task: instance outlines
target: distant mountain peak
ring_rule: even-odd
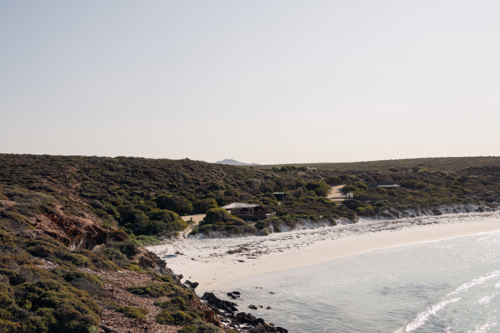
[[[254,163],[246,163],[237,161],[233,159],[223,159],[225,160],[215,162],[215,164],[235,165],[258,165],[260,164]]]

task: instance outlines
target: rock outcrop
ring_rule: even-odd
[[[262,318],[257,318],[249,313],[242,312],[235,314],[239,309],[236,308],[237,304],[232,302],[221,300],[212,293],[206,292],[201,299],[204,300],[211,309],[220,316],[221,320],[227,324],[231,328],[237,328],[239,332],[250,333],[289,333],[286,329],[266,323]]]
[[[71,249],[80,249],[78,248],[88,249],[95,245],[105,243],[107,239],[108,231],[100,226],[96,221],[86,218],[71,216],[72,217],[62,214],[45,214],[43,215],[38,215],[34,218],[30,219],[33,226],[47,235],[54,238]]]

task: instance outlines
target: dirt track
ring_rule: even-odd
[[[341,191],[345,185],[336,185],[338,186],[333,186],[331,187],[329,195],[326,197],[330,199],[336,199],[333,201],[341,201],[345,200],[346,196]]]
[[[196,214],[198,215],[193,215],[180,217],[186,222],[191,220],[195,223],[191,225],[188,228],[182,232],[183,236],[183,238],[187,238],[189,234],[193,229],[194,227],[198,226],[198,225],[205,216],[205,214]]]

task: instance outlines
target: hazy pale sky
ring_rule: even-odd
[[[0,152],[69,155],[129,156],[213,161],[228,158],[264,164],[294,162],[333,162],[441,156],[500,155],[500,1],[421,1],[284,1],[213,1],[16,1],[0,1]]]

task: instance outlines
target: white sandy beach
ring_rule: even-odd
[[[500,231],[500,212],[457,214],[412,218],[396,220],[363,220],[355,224],[343,225],[271,234],[267,236],[258,236],[216,239],[191,239],[176,241],[175,246],[182,249],[183,255],[179,255],[174,258],[166,258],[167,266],[190,281],[201,283],[196,290],[199,294],[219,288],[225,285],[267,274],[277,274],[287,270],[314,265],[341,258],[387,248],[496,231]],[[175,250],[172,244],[164,244],[147,248],[162,257],[174,254]]]

